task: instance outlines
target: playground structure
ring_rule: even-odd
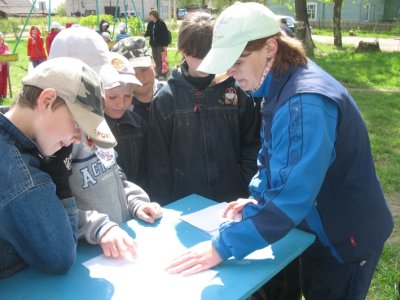
[[[126,25],[127,25],[127,21],[131,13],[127,9],[127,0],[122,0],[124,9],[122,13],[120,13],[119,8],[119,0],[116,0],[116,7],[114,17],[114,29],[115,29],[118,16],[122,15],[124,19]],[[28,15],[25,20],[20,33],[18,37],[13,50],[12,53],[15,53],[16,49],[17,49],[23,34],[27,25],[36,5],[37,0],[32,0],[32,4]],[[144,22],[139,16],[135,5],[134,0],[131,0],[131,4],[134,9],[135,15],[138,19],[140,28],[143,33],[144,30]],[[52,0],[49,0],[48,14],[47,19],[48,19],[47,24],[47,30],[50,31],[51,19],[52,15],[51,14],[52,11],[51,6]],[[100,22],[99,15],[99,9],[98,0],[96,0],[96,6],[97,24],[101,23]]]

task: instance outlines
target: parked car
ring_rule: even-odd
[[[187,9],[185,8],[178,8],[177,13],[177,19],[180,20],[184,19],[187,13]]]
[[[290,16],[286,16],[280,15],[282,16],[277,16],[279,17],[282,24],[284,24],[292,30],[293,33],[295,30],[295,26],[296,22],[294,18]]]

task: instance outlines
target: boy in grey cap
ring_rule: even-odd
[[[60,166],[54,166],[51,157],[54,153],[72,144],[79,144],[83,132],[95,143],[102,147],[111,147],[115,145],[115,139],[104,119],[102,100],[102,86],[99,76],[87,65],[78,60],[69,58],[59,58],[42,63],[22,80],[23,86],[21,92],[8,112],[0,115],[0,146],[2,154],[0,158],[1,169],[0,196],[0,278],[9,277],[27,265],[48,273],[59,274],[67,272],[75,260],[78,234],[77,227],[77,217],[75,201],[71,194],[68,183],[70,157],[65,157]],[[57,190],[53,181],[58,181]]]
[[[135,70],[136,76],[143,85],[135,88],[134,96],[132,100],[133,110],[143,118],[147,122],[150,110],[150,105],[154,96],[166,83],[166,81],[158,81],[155,77],[155,64],[146,45],[146,38],[136,36],[134,37],[129,37],[122,40],[115,44],[111,51],[117,52],[125,56],[131,63]]]

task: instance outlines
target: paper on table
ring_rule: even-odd
[[[203,231],[212,235],[218,231],[219,227],[224,221],[233,221],[227,218],[223,218],[222,214],[227,204],[226,202],[222,202],[208,207],[193,213],[182,216],[180,216],[180,219]],[[255,251],[244,258],[245,259],[255,260],[258,259],[274,259],[273,251],[271,245],[266,247]],[[234,220],[239,222],[239,219]]]
[[[176,233],[174,226],[159,226],[157,227],[144,227],[139,231],[135,231],[137,235],[136,240],[138,244],[138,256],[136,261],[132,261],[124,259],[117,259],[107,258],[103,254],[82,263],[84,266],[90,270],[90,276],[96,278],[103,278],[113,284],[114,288],[114,293],[112,299],[180,299],[201,299],[201,292],[219,272],[212,270],[207,270],[191,276],[185,277],[178,274],[173,275],[164,271],[164,267],[174,258],[177,257],[188,249],[177,240]],[[174,220],[178,220],[178,216],[174,210],[163,209],[163,217],[160,222],[170,223]],[[129,221],[127,226],[131,227]]]
[[[83,263],[84,266],[90,270],[90,276],[94,278],[103,278],[110,282],[114,288],[112,299],[155,299],[201,299],[201,292],[215,276],[219,272],[212,270],[204,271],[194,275],[185,277],[178,274],[173,275],[163,270],[161,265],[156,266],[148,260],[138,260],[135,262],[123,259],[112,259],[101,255]]]
[[[226,202],[222,202],[208,207],[193,213],[182,216],[179,218],[182,220],[211,235],[217,232],[221,223],[225,221],[233,221],[230,219],[222,217],[222,214],[227,204]]]

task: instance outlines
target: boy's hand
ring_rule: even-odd
[[[39,154],[40,165],[42,170],[50,175],[52,179],[56,186],[56,193],[59,198],[62,199],[68,198],[72,196],[72,193],[69,184],[69,177],[72,173],[71,169],[72,157],[72,151],[73,143],[70,146],[62,148],[54,154],[54,156],[47,158],[44,157]]]
[[[137,210],[136,213],[136,217],[148,223],[154,223],[155,221],[156,220],[162,216],[162,211],[161,207],[158,203],[154,202],[146,202],[142,204],[141,204]]]
[[[99,243],[102,249],[105,256],[115,258],[119,258],[123,257],[127,259],[134,259],[137,257],[137,253],[136,249],[137,247],[136,243],[130,235],[118,226],[114,226],[106,232],[101,238]]]

